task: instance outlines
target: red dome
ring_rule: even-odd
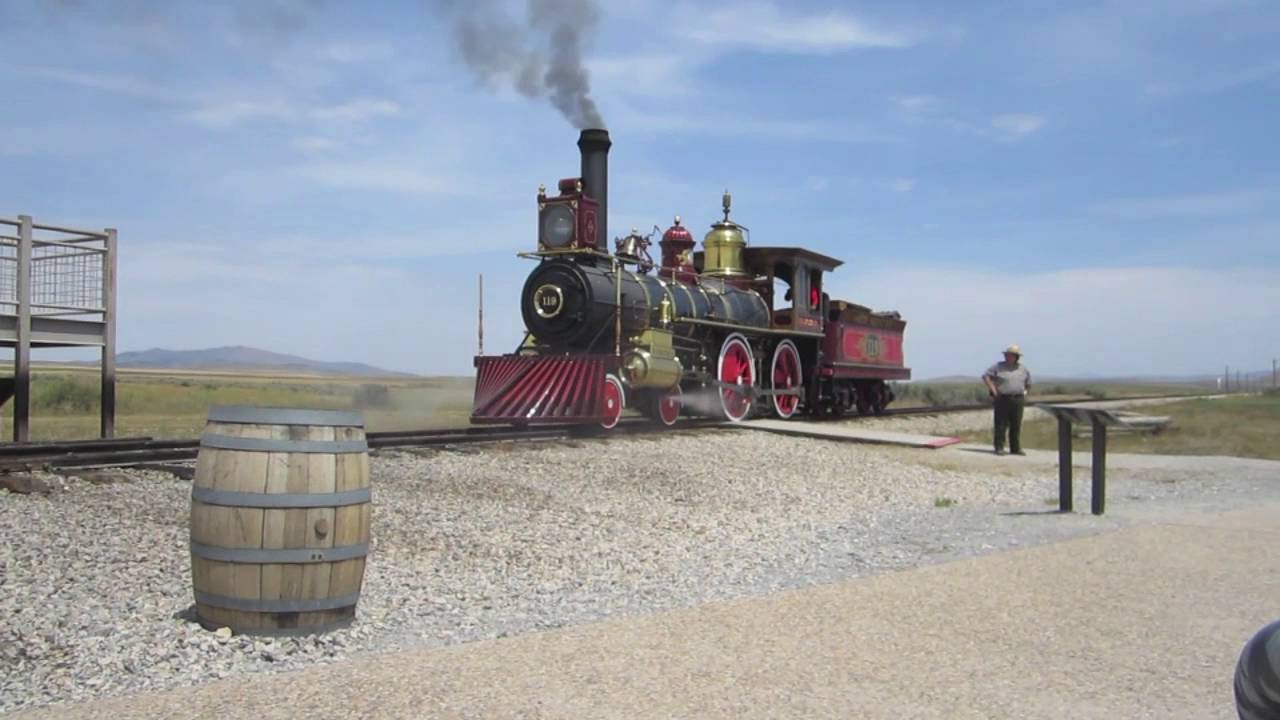
[[[693,243],[694,239],[692,235],[686,228],[681,225],[678,216],[674,225],[665,231],[662,240],[664,242],[674,242],[678,243],[683,242]]]

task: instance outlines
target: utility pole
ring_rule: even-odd
[[[1230,372],[1229,365],[1226,365],[1224,371],[1224,392],[1230,393]]]
[[[484,352],[483,343],[484,338],[483,325],[483,274],[479,274],[479,282],[478,295],[479,299],[478,306],[478,355],[483,356]]]
[[[1278,387],[1277,382],[1277,359],[1273,359],[1273,380],[1272,387],[1274,388]]]

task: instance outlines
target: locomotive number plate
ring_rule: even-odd
[[[536,313],[542,318],[553,318],[559,315],[563,308],[564,303],[563,292],[559,286],[551,284],[545,284],[538,287],[533,293],[533,302]]]

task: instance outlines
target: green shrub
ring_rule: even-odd
[[[60,375],[49,377],[32,377],[32,407],[35,412],[50,412],[67,413],[88,412],[98,407],[100,399],[99,383],[95,380],[81,377]]]
[[[388,408],[392,405],[390,390],[386,385],[378,384],[361,384],[353,394],[353,406],[363,409],[376,408]]]

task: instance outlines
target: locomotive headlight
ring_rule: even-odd
[[[544,210],[541,220],[540,237],[541,244],[545,247],[556,249],[567,247],[573,239],[575,228],[575,219],[573,211],[566,205],[551,205]]]

